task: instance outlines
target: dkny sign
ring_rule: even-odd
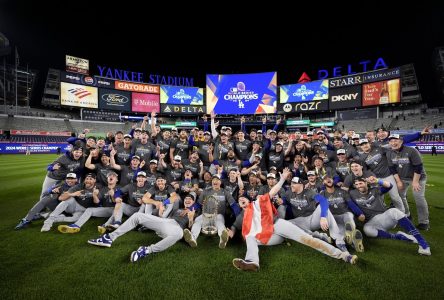
[[[361,89],[361,85],[356,86],[351,86],[340,88],[330,90],[329,99],[329,109],[335,109],[352,108],[361,107],[362,95]]]

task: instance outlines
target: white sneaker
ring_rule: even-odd
[[[419,245],[418,253],[422,255],[431,256],[431,252],[430,247],[424,248],[423,248],[420,246]]]
[[[185,241],[193,248],[197,247],[197,243],[195,239],[193,238],[192,234],[189,229],[184,229],[183,234]]]
[[[258,272],[259,270],[259,264],[256,263],[251,261],[244,260],[239,258],[235,258],[232,262],[234,267],[239,270],[247,271]]]
[[[350,222],[346,222],[348,223],[345,223],[345,241],[348,245],[352,245],[354,230],[352,224]]]
[[[352,255],[346,252],[342,252],[344,253],[341,255],[342,260],[344,260],[344,261],[353,265],[357,263],[358,259],[359,258],[355,255]]]
[[[50,231],[50,230],[52,226],[52,224],[46,223],[44,223],[41,229],[41,232],[46,232]]]
[[[224,249],[225,248],[229,238],[228,234],[228,230],[226,229],[224,229],[221,234],[220,239],[219,247],[220,249]]]
[[[361,231],[356,229],[353,233],[352,240],[352,244],[356,251],[359,252],[364,252],[363,237]]]

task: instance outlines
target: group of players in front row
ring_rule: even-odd
[[[165,174],[157,174],[153,187],[147,180],[147,173],[131,165],[140,163],[140,158],[133,156],[130,166],[124,168],[113,163],[113,150],[109,158],[115,169],[132,173],[135,179],[121,188],[118,184],[118,176],[116,172],[88,162],[94,151],[90,153],[85,165],[88,169],[98,171],[85,174],[83,183],[78,183],[78,175],[72,172],[67,174],[64,182],[58,183],[47,191],[16,228],[23,228],[46,207],[53,211],[47,216],[41,231],[49,231],[55,222],[67,222],[72,224],[59,226],[58,230],[64,233],[77,233],[91,216],[110,218],[98,228],[102,236],[87,242],[94,245],[110,247],[117,238],[138,226],[155,231],[163,239],[157,243],[146,247],[142,246],[131,253],[130,260],[134,262],[148,255],[165,250],[183,238],[192,247],[196,247],[204,218],[201,213],[203,204],[211,196],[217,200],[217,216],[215,222],[219,239],[219,247],[224,248],[237,231],[241,231],[247,245],[246,259],[235,258],[232,264],[240,270],[259,271],[258,245],[273,245],[281,243],[285,239],[290,239],[311,247],[327,255],[354,264],[358,256],[349,254],[347,243],[358,252],[364,251],[362,234],[355,226],[354,215],[364,224],[363,229],[366,236],[401,240],[419,245],[418,254],[431,255],[430,247],[403,211],[394,207],[387,209],[384,202],[384,194],[393,188],[393,184],[364,171],[362,163],[356,160],[349,162],[351,173],[344,182],[351,183],[349,192],[340,186],[333,175],[320,165],[324,161],[318,157],[313,158],[315,168],[306,172],[309,181],[305,182],[300,172],[286,168],[279,174],[275,168],[271,168],[266,176],[266,185],[260,187],[261,180],[256,172],[249,170],[249,164],[245,165],[241,173],[248,176],[248,183],[242,182],[240,169],[229,169],[226,180],[222,180],[223,168],[217,168],[214,174],[208,173],[198,182],[191,169],[186,169],[182,180],[171,185]],[[83,147],[74,147],[68,155],[70,164],[82,164]],[[398,225],[405,230],[392,233],[388,231]],[[153,171],[158,168],[157,161],[149,161]],[[231,215],[233,220],[227,229],[225,220]],[[105,178],[100,186],[97,181],[100,176]],[[130,216],[122,225],[122,215]],[[180,163],[182,157],[174,157],[175,163]],[[338,149],[338,157],[343,156],[343,150]],[[44,186],[52,179],[47,176]],[[77,167],[70,165],[71,170]],[[336,246],[329,245],[334,241]],[[58,168],[56,163],[52,168]]]

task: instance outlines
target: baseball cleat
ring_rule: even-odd
[[[27,227],[27,226],[32,222],[25,219],[27,218],[22,218],[24,219],[21,219],[19,223],[16,225],[15,230],[19,230]]]
[[[416,238],[412,235],[406,234],[405,232],[399,231],[396,234],[396,235],[400,241],[401,240],[413,243],[418,244],[418,242]]]
[[[52,224],[48,223],[45,222],[41,229],[41,232],[45,232],[50,231],[50,230],[52,226]]]
[[[353,234],[354,232],[352,224],[350,222],[346,222],[348,223],[345,223],[345,241],[348,245],[352,245]]]
[[[192,234],[188,229],[184,229],[183,234],[185,241],[193,248],[197,247],[197,243],[195,239],[193,238]]]
[[[426,223],[419,223],[416,227],[417,229],[427,231],[430,229],[430,225]]]
[[[314,231],[312,235],[313,237],[321,240],[327,243],[332,244],[333,241],[332,238],[325,233],[321,233],[317,231]]]
[[[121,224],[121,222],[117,221],[113,223],[106,226],[106,228],[108,231],[112,231],[117,229]]]
[[[112,245],[112,241],[108,234],[106,234],[96,239],[92,239],[88,240],[88,243],[94,245],[104,247],[111,247]]]
[[[58,227],[58,231],[62,233],[76,233],[80,231],[80,227],[79,226],[74,224],[69,224],[71,225],[59,225]]]
[[[362,232],[361,234],[360,230],[355,230],[353,235],[353,239],[352,240],[353,246],[357,252],[364,252],[363,237]]]
[[[256,272],[259,271],[259,266],[257,263],[245,260],[239,258],[235,258],[232,262],[234,267],[239,270]]]
[[[222,232],[220,239],[219,247],[220,249],[224,249],[225,248],[229,238],[228,234],[228,230],[225,228]]]
[[[106,233],[107,230],[105,226],[104,225],[103,223],[102,225],[100,225],[97,227],[99,234],[103,234],[102,235]]]
[[[357,263],[358,259],[359,258],[355,255],[351,255],[349,254],[347,255],[342,259],[346,262],[354,265],[355,264]]]
[[[151,253],[148,247],[144,246],[140,246],[137,250],[132,252],[130,256],[130,261],[132,262],[136,262],[140,259],[145,257]]]
[[[418,253],[422,255],[430,256],[431,254],[431,252],[430,247],[423,248],[422,246],[419,246]]]

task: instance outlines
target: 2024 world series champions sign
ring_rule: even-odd
[[[207,75],[206,86],[207,113],[213,111],[217,114],[268,114],[276,112],[277,98],[277,72],[269,72],[267,73],[243,74],[217,75]]]

